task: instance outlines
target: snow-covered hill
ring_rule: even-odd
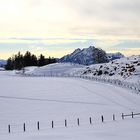
[[[77,71],[82,70],[80,69],[85,67],[83,65],[68,63],[55,63],[53,64],[48,65],[41,67],[26,67],[25,70],[25,74],[40,76],[61,76],[70,75],[76,72]],[[22,74],[22,71],[21,72]]]
[[[68,63],[57,63],[41,67],[29,67],[25,68],[25,74],[40,76],[74,76],[72,75],[79,76],[88,76],[111,79],[117,79],[133,83],[140,83],[140,57],[139,55],[137,56],[125,57],[120,59],[114,60],[108,63],[98,64],[91,65],[89,66],[85,66],[76,64]]]
[[[132,82],[136,83],[140,83],[140,55],[136,56],[126,57],[120,59],[114,60],[108,63],[100,64],[91,65],[82,69],[81,70],[74,73],[76,75],[86,75],[91,76],[104,77],[110,79],[118,79]]]

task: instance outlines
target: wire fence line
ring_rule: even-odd
[[[123,120],[132,118],[133,119],[137,117],[135,116],[140,116],[140,113],[136,113],[132,112],[128,114],[123,113],[118,116],[114,114],[110,115],[110,119],[109,119],[104,115],[99,116],[97,121],[93,116],[90,116],[83,120],[82,118],[78,117],[73,120],[75,121],[71,121],[68,119],[64,119],[60,121],[53,120],[44,122],[40,121],[39,121],[32,123],[25,123],[25,122],[18,124],[9,124],[2,127],[1,125],[0,130],[0,134],[4,134],[19,133],[30,132],[34,132],[44,130],[48,130],[56,128],[58,129],[61,128],[70,128],[83,126],[84,127],[89,126],[91,125],[96,127],[97,124],[113,122]]]
[[[84,79],[91,80],[104,83],[108,83],[114,85],[124,88],[129,89],[133,91],[138,94],[140,94],[140,84],[138,83],[131,83],[126,81],[118,80],[120,79],[115,79],[105,78],[97,76],[93,76],[79,75],[65,74],[61,75],[63,74],[56,74],[50,73],[52,74],[40,74],[42,75],[36,74],[21,74],[22,76],[31,77],[60,77],[65,78],[63,77],[68,78],[79,78]]]

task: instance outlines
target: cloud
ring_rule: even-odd
[[[43,0],[23,0],[27,2],[25,3],[30,6],[28,7],[38,7],[43,4]]]
[[[139,17],[140,11],[140,0],[116,0],[118,1],[110,0],[104,0],[106,1],[98,0],[54,0],[56,1],[48,0],[21,0],[20,2],[17,0],[5,0],[4,2],[0,0],[0,8],[1,26],[0,28],[3,35],[8,36],[14,36],[27,37],[31,36],[36,37],[42,37],[46,36],[48,37],[81,36],[89,36],[87,37],[96,36],[101,36],[99,35],[105,36],[109,34],[114,36],[123,35],[127,37],[128,35],[134,37],[135,33],[139,37],[140,29],[140,21]]]
[[[127,56],[136,55],[140,55],[140,41],[138,40],[122,40],[116,44],[113,45],[113,44],[105,49],[107,50],[105,51],[112,52],[120,52],[126,55]]]
[[[140,41],[138,40],[122,40],[121,42],[115,45],[109,46],[113,49],[114,48],[127,49],[129,49],[134,48],[132,49],[136,48],[139,49],[139,54],[140,52]]]
[[[5,51],[10,51],[14,48],[15,51],[19,50],[24,51],[28,49],[33,49],[39,52],[44,51],[50,51],[50,53],[61,50],[64,54],[64,49],[69,51],[79,47],[81,48],[90,46],[95,44],[96,45],[107,50],[114,51],[116,48],[120,50],[124,48],[130,49],[134,48],[138,48],[140,43],[138,41],[140,37],[140,1],[138,0],[87,0],[19,0],[0,0],[0,15],[1,19],[0,26],[1,35],[0,44],[0,51],[7,50]],[[132,40],[136,41],[138,44],[132,43]]]

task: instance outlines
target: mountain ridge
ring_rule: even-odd
[[[59,59],[59,62],[63,62],[61,63],[65,62],[78,63],[78,64],[87,65],[95,64],[97,62],[94,60],[94,56],[93,55],[95,51],[97,51],[98,48],[93,47],[95,46],[90,46],[89,48],[85,48],[81,49],[79,48],[75,50],[70,54],[66,55]],[[108,60],[109,61],[122,58],[125,56],[119,52],[116,53],[107,53],[106,56]],[[102,49],[101,51],[103,51]]]

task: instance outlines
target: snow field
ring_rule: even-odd
[[[82,79],[63,78],[45,77],[23,77],[13,76],[6,72],[0,72],[0,81],[1,85],[0,100],[0,122],[1,126],[0,129],[0,133],[2,140],[10,140],[14,139],[23,140],[28,140],[37,139],[42,140],[49,139],[74,140],[81,139],[79,140],[104,139],[110,140],[115,139],[122,139],[126,138],[126,135],[131,136],[127,139],[132,139],[140,138],[138,131],[140,127],[139,126],[140,120],[138,116],[133,119],[133,121],[131,117],[127,117],[123,122],[121,118],[121,113],[128,114],[132,112],[140,112],[139,105],[140,107],[140,97],[136,94],[132,94],[130,90],[124,89],[111,85],[93,81]],[[40,121],[40,132],[37,131],[37,121]],[[23,123],[26,123],[26,131],[27,132],[23,133]],[[8,134],[8,124],[12,125],[11,126],[11,134]],[[68,128],[65,128],[64,123],[65,118],[68,122]],[[112,121],[112,116],[114,113],[116,116],[116,122]],[[101,115],[104,115],[105,123],[101,123]],[[92,117],[93,125],[89,125],[89,117]],[[78,128],[77,122],[77,118],[80,118],[80,125]],[[54,122],[54,128],[52,131],[51,124],[52,119]]]

